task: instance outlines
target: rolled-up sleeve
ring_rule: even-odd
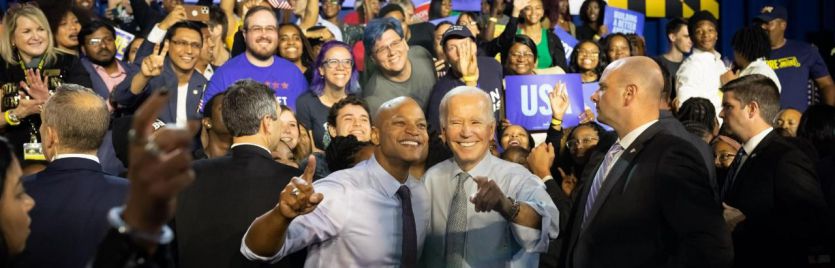
[[[286,232],[282,248],[274,256],[263,256],[256,254],[246,245],[246,233],[242,239],[240,251],[246,259],[276,263],[284,257],[314,244],[325,242],[337,236],[350,210],[351,202],[351,198],[347,196],[350,192],[345,190],[344,186],[333,181],[327,181],[323,180],[314,183],[314,189],[325,197],[322,203],[318,205],[313,212],[295,218],[290,224]]]
[[[547,193],[543,184],[533,175],[518,178],[519,185],[513,188],[518,190],[513,195],[515,200],[525,203],[533,209],[541,218],[541,226],[540,230],[516,224],[511,224],[511,230],[516,240],[523,249],[527,252],[546,252],[548,248],[548,244],[551,239],[556,239],[559,233],[559,211]]]

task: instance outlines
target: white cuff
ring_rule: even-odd
[[[159,24],[155,24],[154,26],[148,35],[146,39],[147,40],[152,43],[156,44],[160,44],[164,39],[166,34],[167,34],[167,30],[163,30],[159,28]]]

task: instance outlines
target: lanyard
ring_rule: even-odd
[[[22,59],[22,58],[18,52],[18,57],[20,58],[19,63],[24,74],[26,78],[27,83],[29,80],[27,69],[25,64]],[[37,67],[39,71],[42,70],[45,60],[46,56],[42,56],[39,62]]]

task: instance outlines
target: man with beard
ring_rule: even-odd
[[[247,12],[244,18],[243,30],[246,47],[245,53],[234,57],[216,70],[203,97],[202,103],[206,103],[215,95],[226,90],[228,86],[241,79],[248,78],[268,85],[275,93],[276,97],[282,105],[293,106],[298,95],[308,89],[307,81],[301,71],[292,63],[275,55],[278,44],[278,32],[277,17],[271,9],[259,6],[251,9]]]
[[[123,82],[115,90],[112,97],[119,107],[129,110],[139,106],[154,90],[165,89],[176,95],[169,99],[169,103],[159,115],[159,120],[166,123],[175,123],[184,126],[189,119],[199,119],[201,116],[198,110],[201,95],[207,82],[204,76],[194,70],[203,46],[203,38],[199,27],[195,23],[186,21],[174,24],[168,31],[163,44],[156,46],[152,54],[142,59],[140,71],[131,75],[131,79]]]
[[[112,26],[100,20],[95,20],[83,27],[79,33],[83,55],[80,60],[83,67],[90,77],[93,91],[104,99],[108,104],[108,109],[112,112],[114,107],[109,103],[111,92],[128,77],[128,73],[134,73],[138,71],[135,65],[116,60],[115,55],[116,48],[115,41],[115,31]],[[102,168],[107,174],[118,175],[125,171],[125,167],[121,161],[115,157],[115,152],[110,131],[108,130],[97,152],[97,156],[101,161]]]
[[[127,73],[136,71],[136,67],[116,60],[115,57],[116,46],[115,41],[115,30],[111,25],[99,20],[95,20],[81,29],[79,33],[79,38],[82,42],[82,47],[83,55],[80,60],[82,65],[90,76],[93,90],[104,99],[108,100],[112,90],[127,77]]]

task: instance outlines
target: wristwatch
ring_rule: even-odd
[[[162,245],[170,243],[174,237],[173,231],[167,225],[163,225],[161,233],[156,234],[144,232],[133,228],[130,226],[123,220],[121,215],[124,210],[123,205],[118,207],[113,207],[108,214],[108,221],[113,228],[122,235],[127,235],[136,239],[151,242]]]
[[[18,116],[10,111],[9,112],[8,114],[10,121],[17,123],[20,123],[20,120]]]

